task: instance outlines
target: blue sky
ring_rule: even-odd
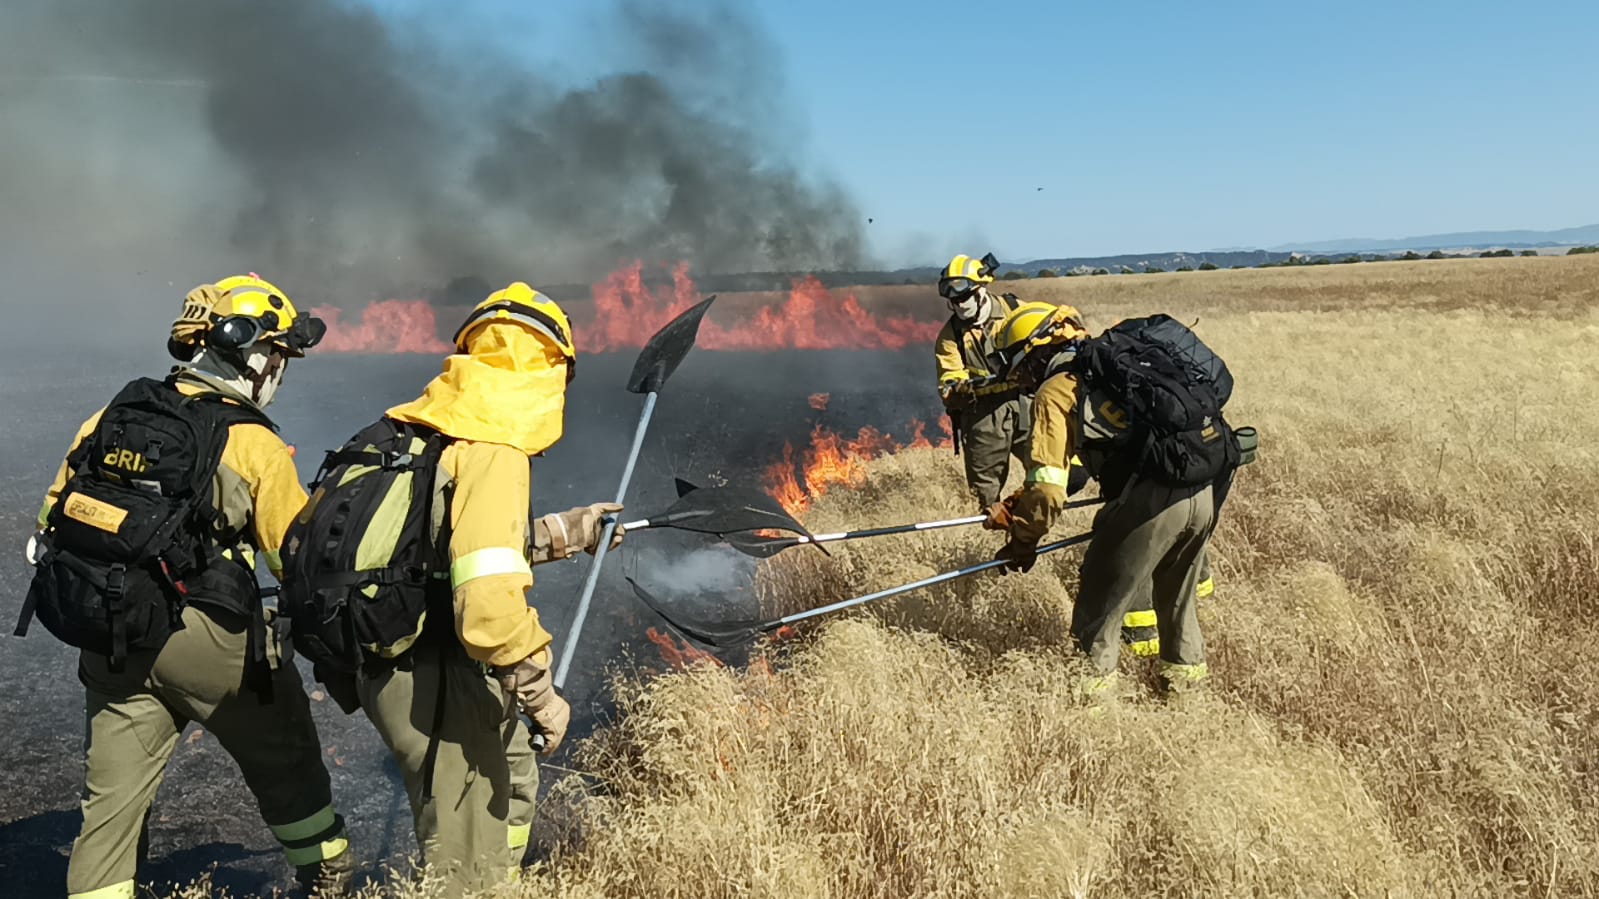
[[[746,7],[774,45],[797,126],[793,150],[807,168],[838,179],[856,196],[877,252],[886,262],[923,261],[954,248],[993,249],[1004,258],[1257,246],[1356,236],[1383,237],[1473,229],[1556,228],[1599,222],[1599,2],[1568,0],[1522,5],[1476,2],[1217,3],[921,2],[750,0]],[[497,7],[503,35],[581,79],[587,51],[606,41],[591,4],[564,0]],[[420,0],[388,0],[414,9]]]

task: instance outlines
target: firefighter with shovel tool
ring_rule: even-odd
[[[556,302],[518,281],[479,303],[455,335],[455,351],[418,399],[395,407],[326,458],[309,501],[291,526],[286,544],[283,605],[292,622],[296,647],[347,713],[362,708],[390,749],[403,775],[423,864],[455,895],[501,883],[518,870],[530,836],[538,780],[537,756],[555,752],[567,729],[571,711],[554,684],[549,633],[524,595],[534,582],[530,566],[594,552],[622,538],[606,521],[621,505],[601,502],[530,520],[531,462],[563,435],[565,396],[577,362],[571,325]]]
[[[1209,674],[1195,608],[1200,564],[1236,468],[1254,457],[1254,429],[1232,430],[1220,412],[1231,393],[1232,379],[1224,363],[1185,326],[1164,315],[1124,321],[1091,340],[1075,308],[1029,302],[1007,316],[994,340],[1008,377],[1034,394],[1032,447],[1025,488],[996,509],[987,526],[1006,531],[1009,538],[996,557],[1011,570],[1027,571],[1034,565],[1037,544],[1065,508],[1067,460],[1079,452],[1109,501],[1094,518],[1093,535],[1082,561],[1080,591],[1073,609],[1072,636],[1100,674],[1092,688],[1107,689],[1114,684],[1120,634],[1129,613],[1152,601],[1159,633],[1160,677],[1165,688],[1179,690],[1198,684]]]

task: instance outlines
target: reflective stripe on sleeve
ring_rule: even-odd
[[[1065,489],[1068,485],[1069,473],[1067,469],[1054,466],[1038,466],[1027,472],[1025,483],[1041,483],[1055,485]]]
[[[113,885],[83,892],[68,893],[68,899],[134,899],[135,893],[135,882],[133,878]]]
[[[504,574],[525,574],[531,576],[531,568],[527,559],[519,550],[507,547],[489,547],[466,554],[453,562],[451,568],[452,587],[457,588],[467,582],[480,577]]]

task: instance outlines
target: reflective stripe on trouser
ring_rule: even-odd
[[[1079,593],[1073,609],[1071,633],[1099,672],[1116,669],[1125,614],[1150,601],[1157,614],[1160,658],[1173,664],[1196,665],[1204,662],[1204,645],[1198,624],[1194,594],[1199,556],[1205,547],[1214,512],[1210,488],[1171,488],[1136,480],[1095,516],[1092,539],[1082,561]]]
[[[1151,657],[1159,654],[1159,639],[1157,627],[1157,616],[1153,609],[1127,612],[1123,617],[1122,630],[1122,640],[1136,656]]]
[[[274,835],[284,847],[289,862],[296,867],[312,865],[337,857],[349,848],[342,817],[337,814],[333,806],[329,804],[312,815],[286,824],[270,825]]]
[[[961,451],[968,487],[978,502],[981,509],[985,510],[999,500],[1008,478],[1010,457],[1014,455],[1022,466],[1026,464],[1031,429],[1029,397],[1018,396],[1004,401],[980,401],[959,413],[961,424]]]
[[[131,653],[125,672],[111,673],[106,657],[80,653],[80,674],[86,686],[86,771],[82,829],[73,847],[67,874],[68,893],[100,897],[96,891],[122,889],[137,876],[139,846],[145,818],[181,732],[190,721],[196,722],[234,758],[266,823],[300,821],[331,805],[331,793],[316,731],[298,672],[291,664],[273,671],[275,702],[263,705],[255,692],[241,687],[247,644],[246,620],[239,616],[191,605],[183,611],[184,628],[174,633],[158,654]],[[214,812],[232,817],[240,810],[224,807]]]
[[[359,680],[362,707],[395,757],[404,779],[423,863],[445,882],[445,895],[454,895],[504,882],[508,871],[519,870],[534,813],[539,772],[529,730],[520,716],[510,716],[511,705],[502,688],[468,657],[458,643],[451,639],[442,650],[432,644],[420,645],[402,665]],[[423,797],[427,750],[441,676],[445,690],[444,714],[433,771],[431,800]]]
[[[1160,676],[1173,686],[1178,687],[1195,684],[1208,678],[1208,665],[1204,663],[1192,664],[1181,664],[1162,661],[1160,665]]]
[[[1215,588],[1215,583],[1211,572],[1208,547],[1200,556],[1196,588],[1196,596],[1202,599],[1213,595]]]

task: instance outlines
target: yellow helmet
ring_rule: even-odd
[[[566,314],[556,302],[519,280],[493,293],[474,308],[455,334],[454,341],[457,351],[464,353],[472,333],[476,328],[494,321],[510,321],[519,323],[548,338],[567,360],[569,373],[575,368],[576,355],[570,322]]]
[[[945,299],[952,302],[958,302],[980,286],[994,281],[994,273],[1000,263],[991,253],[979,259],[966,255],[955,255],[939,274],[939,294]]]
[[[213,284],[200,284],[186,295],[182,311],[171,327],[168,350],[176,358],[188,362],[201,347],[237,352],[262,342],[273,344],[288,356],[299,357],[325,337],[326,325],[320,318],[301,314],[281,289],[253,274],[227,277]]]
[[[994,338],[995,351],[1003,359],[1006,377],[1011,376],[1030,353],[1038,347],[1068,343],[1088,337],[1082,316],[1075,307],[1041,302],[1030,302],[1019,305],[1002,320]]]

